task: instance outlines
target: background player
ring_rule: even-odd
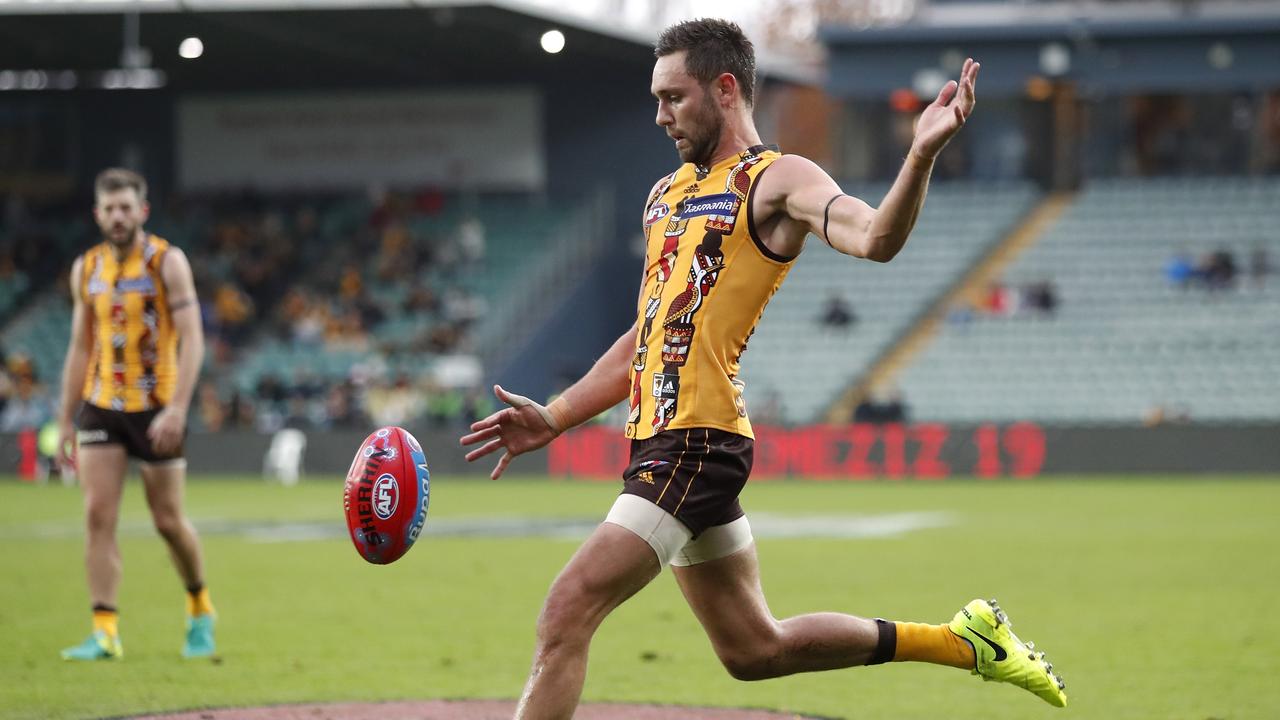
[[[85,562],[93,613],[93,633],[81,644],[62,651],[65,660],[115,659],[123,654],[118,628],[117,594],[122,571],[116,532],[121,497],[130,456],[139,460],[146,497],[156,529],[169,546],[171,556],[187,592],[187,631],[182,652],[187,658],[213,655],[215,611],[204,583],[201,547],[195,530],[182,511],[186,463],[182,453],[188,410],[204,353],[200,312],[189,262],[182,251],[142,228],[149,214],[146,183],[140,175],[124,169],[107,169],[96,178],[94,215],[104,240],[75,260],[70,277],[73,311],[70,343],[63,371],[59,423],[64,464],[75,464],[85,496],[86,542]]]
[[[967,59],[958,82],[948,82],[920,116],[909,157],[878,210],[841,192],[837,184],[813,162],[763,147],[753,123],[754,49],[736,24],[700,19],[669,27],[658,40],[652,90],[659,106],[656,121],[674,139],[683,167],[656,183],[643,212],[648,248],[636,322],[579,382],[546,407],[495,386],[496,396],[510,406],[474,424],[463,445],[484,443],[466,455],[470,461],[503,449],[492,477],[500,476],[514,456],[546,445],[559,434],[630,397],[627,435],[633,442],[622,495],[552,585],[538,623],[534,665],[516,714],[520,718],[570,718],[583,688],[590,637],[606,616],[670,564],[685,596],[730,674],[745,680],[899,660],[916,660],[971,669],[985,678],[1018,684],[1058,707],[1066,704],[1063,685],[1047,662],[1010,632],[1007,618],[994,602],[972,601],[947,625],[890,622],[824,612],[779,621],[771,615],[761,589],[754,542],[737,497],[751,469],[752,441],[737,375],[738,361],[758,317],[812,232],[841,253],[887,263],[902,248],[922,206],[934,159],[972,113],[978,64]]]

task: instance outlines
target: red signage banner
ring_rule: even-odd
[[[788,478],[820,481],[880,479],[940,480],[955,476],[1032,478],[1039,475],[1046,462],[1047,445],[1044,430],[1035,423],[1021,422],[1003,426],[989,423],[975,427],[953,428],[943,424],[811,426],[797,428],[757,427],[752,480]],[[630,443],[613,427],[594,426],[576,429],[553,442],[547,449],[547,471],[551,476],[607,480],[617,480],[628,461]]]

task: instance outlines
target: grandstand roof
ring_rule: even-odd
[[[275,89],[524,82],[560,68],[580,68],[586,63],[604,67],[653,63],[650,47],[637,41],[561,25],[569,41],[560,55],[542,53],[537,42],[546,24],[514,11],[490,6],[411,8],[404,3],[357,10],[316,9],[303,12],[292,9],[211,12],[159,10],[168,0],[153,0],[142,5],[153,9],[141,17],[140,44],[152,52],[151,67],[167,72],[171,88],[182,90]],[[0,26],[0,68],[99,70],[120,66],[123,37],[120,15],[87,12],[8,16]],[[205,54],[194,62],[181,59],[176,52],[180,41],[192,35],[202,38]]]
[[[124,12],[137,11],[140,17],[140,44],[151,51],[150,67],[167,72],[170,86],[182,90],[252,89],[517,82],[589,63],[595,69],[606,70],[617,63],[650,65],[657,26],[650,28],[556,9],[543,4],[519,0],[490,2],[403,0],[0,0],[0,69],[23,69],[100,71],[121,66]],[[762,50],[759,60],[761,74],[792,81],[817,83],[817,68]],[[565,51],[551,56],[539,49],[540,34],[555,26],[567,35]],[[180,41],[194,35],[203,40],[205,55],[196,61],[184,61],[176,55]],[[519,63],[512,63],[513,50],[520,55]]]

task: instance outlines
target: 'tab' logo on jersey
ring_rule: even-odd
[[[670,211],[670,207],[665,203],[659,202],[652,206],[646,215],[644,223],[645,228],[651,226],[668,215]]]

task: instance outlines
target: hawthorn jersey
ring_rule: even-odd
[[[161,267],[170,243],[154,235],[149,235],[121,261],[110,243],[101,243],[84,253],[80,281],[81,298],[93,322],[93,346],[82,396],[87,403],[105,409],[127,412],[140,412],[162,407],[171,399],[176,382],[177,336],[172,324]]]
[[[647,245],[643,294],[638,305],[638,343],[630,374],[631,388],[626,437],[643,440],[667,430],[686,428],[711,428],[753,438],[742,395],[743,385],[738,379],[739,359],[764,309],[791,267],[791,259],[774,254],[758,239],[748,210],[755,181],[781,155],[774,149],[757,145],[707,168],[688,163],[660,182],[647,202],[644,223]]]

